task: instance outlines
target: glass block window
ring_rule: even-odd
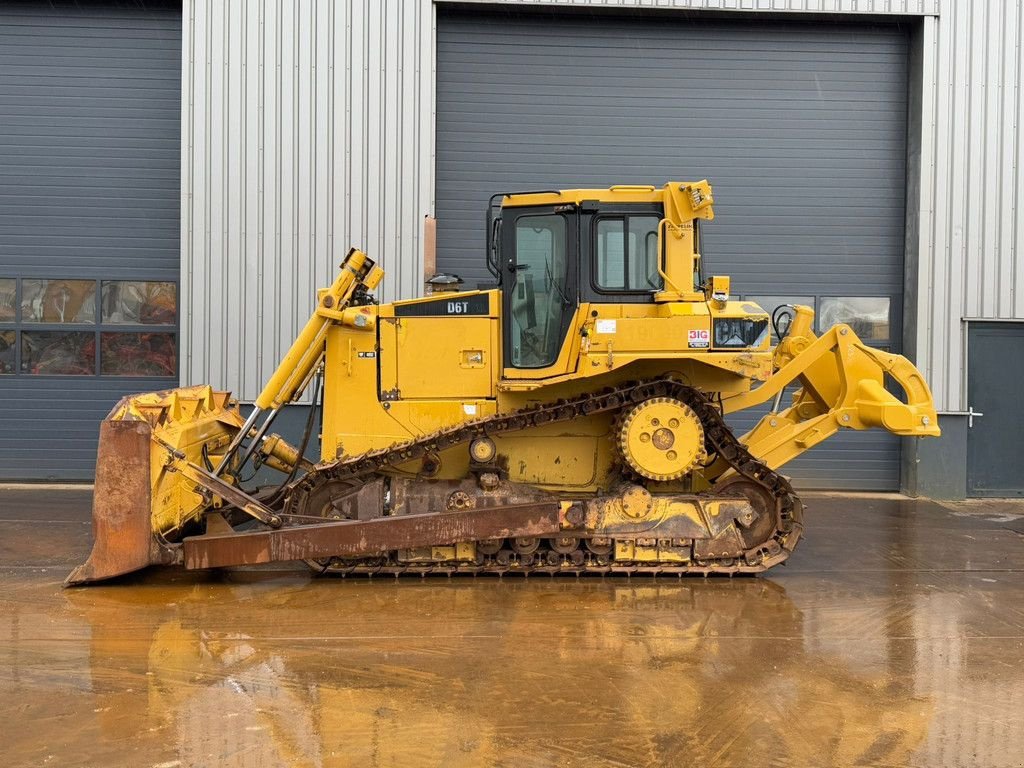
[[[103,281],[101,302],[102,310],[102,323],[109,324],[175,325],[176,321],[177,295],[177,285],[171,282],[139,281]]]
[[[899,329],[898,324],[899,318],[892,319],[892,297],[793,296],[773,296],[745,295],[743,299],[756,303],[770,315],[777,307],[787,304],[808,306],[815,310],[815,332],[821,334],[838,324],[849,324],[861,340],[869,345],[886,351],[898,346]],[[779,342],[773,330],[773,343]]]
[[[70,375],[91,375],[95,374],[96,354],[95,335],[89,332],[69,331],[30,331],[26,330],[21,332],[21,371],[31,374]]]
[[[22,321],[35,323],[90,324],[95,323],[95,280],[50,280],[22,279],[21,317]]]
[[[17,294],[16,290],[17,282],[15,279],[7,278],[0,278],[0,323],[7,322],[15,322],[17,315]]]
[[[101,374],[115,376],[172,377],[177,373],[177,344],[176,333],[103,332],[101,336]]]
[[[834,325],[842,323],[850,325],[856,334],[865,342],[882,343],[890,341],[890,297],[821,297],[819,306],[818,323],[819,330],[826,330]]]
[[[17,369],[16,354],[17,332],[13,330],[0,330],[0,375],[7,374],[14,374]]]
[[[47,376],[119,376],[177,378],[177,356],[178,292],[176,283],[168,281],[22,278],[0,277],[0,375]]]

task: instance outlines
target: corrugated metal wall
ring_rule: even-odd
[[[791,23],[769,27],[750,20],[597,18],[575,15],[553,24],[545,14],[503,15],[496,25],[492,12],[444,12],[438,28],[437,73],[436,208],[439,222],[437,262],[441,270],[457,273],[471,285],[492,280],[483,258],[486,200],[498,191],[637,183],[661,184],[679,178],[710,178],[715,190],[716,219],[701,230],[710,271],[731,276],[733,293],[748,296],[902,296],[903,276],[907,70],[907,34],[889,25]]]
[[[547,14],[502,14],[497,25],[492,11],[460,10],[440,13],[437,38],[436,206],[439,223],[437,262],[440,270],[459,274],[470,285],[491,280],[482,256],[485,228],[482,203],[495,191],[663,182],[679,178],[711,178],[716,193],[716,219],[701,230],[708,273],[730,274],[734,294],[747,298],[778,296],[813,304],[818,296],[877,296],[891,301],[896,321],[902,310],[907,90],[907,33],[893,26],[845,22],[764,24],[746,19],[686,19],[572,16],[553,22]],[[800,489],[897,490],[900,482],[899,439],[881,431],[843,434],[786,466]],[[877,338],[876,343],[901,347],[897,321]],[[762,414],[760,408],[733,421],[745,433]]]
[[[424,0],[379,4],[374,2],[281,4],[263,0],[225,4],[204,0],[186,0],[185,9],[183,140],[183,381],[211,381],[250,399],[310,308],[312,292],[351,241],[381,257],[390,273],[383,295],[389,298],[419,290],[421,217],[431,211],[433,190],[434,3]],[[593,0],[548,5],[924,16],[922,38],[921,178],[917,331],[912,345],[943,410],[964,408],[962,316],[1024,318],[1024,271],[1014,266],[1024,235],[1016,207],[1024,179],[1019,170],[1023,13],[1019,3],[985,0],[940,3],[936,0]]]
[[[1020,130],[1024,117],[1022,39],[1024,35],[1024,11],[1020,2],[997,0],[960,0],[943,4],[941,18],[925,19],[923,33],[922,166],[918,286],[920,296],[916,334],[917,358],[928,377],[941,409],[963,412],[969,404],[966,389],[966,330],[961,318],[1024,319],[1024,225],[1018,205],[1024,198]]]
[[[457,0],[459,4],[492,5],[498,3],[538,6],[627,9],[657,9],[680,10],[808,13],[850,13],[866,15],[895,15],[938,14],[940,0]]]
[[[225,3],[195,0],[184,7],[182,142],[182,381],[227,387],[245,399],[253,399],[313,308],[316,287],[328,285],[350,244],[365,249],[389,271],[381,294],[389,298],[419,292],[422,217],[430,211],[433,182],[433,6],[428,2],[389,3],[384,10],[375,0],[339,3],[328,0],[294,3],[265,0]]]
[[[179,126],[181,17],[173,3],[152,3],[144,9],[117,2],[85,4],[38,2],[0,5],[0,283],[6,283],[0,317],[0,389],[0,480],[91,479],[100,422],[124,394],[173,387],[173,366],[163,378],[87,375],[83,362],[106,375],[102,339],[109,330],[127,329],[124,325],[106,325],[102,334],[95,320],[103,315],[94,280],[177,280],[179,265]],[[91,311],[36,317],[25,309],[25,285],[42,280],[72,281],[92,292]],[[50,347],[31,363],[27,349]],[[21,297],[15,300],[13,279],[21,278]]]

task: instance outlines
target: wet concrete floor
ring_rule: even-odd
[[[809,497],[808,533],[789,565],[762,578],[708,579],[313,580],[301,570],[189,574],[155,571],[108,586],[62,591],[60,581],[89,548],[89,491],[0,489],[0,751],[5,766],[680,766],[851,765],[928,766],[1020,766],[1024,760],[1024,506],[1007,503],[943,505],[886,497]]]

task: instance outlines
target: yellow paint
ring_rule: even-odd
[[[308,381],[322,359],[326,334],[332,324],[344,319],[344,313],[339,314],[339,308],[349,301],[358,287],[362,286],[371,291],[383,278],[383,272],[360,251],[353,249],[346,258],[334,283],[325,291],[319,292],[317,308],[292,345],[255,401],[255,405],[262,409],[270,409],[292,402]]]
[[[159,440],[181,453],[189,463],[202,466],[206,460],[215,463],[243,423],[237,404],[224,392],[218,392],[207,386],[196,386],[129,397],[108,417],[112,420],[133,420],[148,421],[155,437],[150,446],[151,513],[153,530],[164,532],[178,530],[188,522],[195,519],[209,506],[219,506],[220,499],[206,499],[197,491],[196,484],[185,479],[175,468],[175,463]]]
[[[726,276],[714,276],[711,278],[712,290],[712,299],[721,296],[723,301],[728,298],[730,291],[730,277]]]
[[[650,543],[642,544],[633,540],[615,540],[615,561],[633,561],[643,563],[669,563],[674,562],[681,563],[690,562],[690,551],[688,546],[674,547],[670,545],[663,545],[656,540],[650,540]]]
[[[649,479],[663,481],[678,479],[705,460],[704,432],[697,416],[688,405],[670,398],[653,398],[633,407],[626,415],[620,429],[619,440],[620,449],[625,459],[636,472]]]
[[[476,552],[476,545],[472,542],[462,542],[455,545],[437,546],[398,550],[397,558],[399,562],[406,563],[456,562],[473,563]]]
[[[383,386],[381,391],[393,390],[396,399],[411,400],[448,398],[475,399],[493,398],[496,379],[494,337],[498,320],[484,317],[455,318],[459,329],[453,328],[453,318],[442,317],[385,318],[381,323],[380,352],[382,358],[396,361],[391,371],[393,387]]]
[[[769,401],[790,384],[798,386],[788,407],[764,416],[755,428],[742,438],[752,452],[773,468],[777,468],[844,428],[857,429],[883,428],[897,435],[913,437],[939,436],[940,432],[931,393],[920,372],[905,357],[872,348],[861,342],[848,325],[836,325],[818,338],[813,332],[813,310],[799,306],[788,335],[775,350],[775,373],[768,382],[753,391],[726,397],[723,402],[726,413],[743,410]],[[883,388],[887,375],[904,390],[906,402],[901,401]]]

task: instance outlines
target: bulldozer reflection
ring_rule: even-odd
[[[867,676],[806,647],[803,616],[780,585],[764,580],[657,582],[428,582],[418,585],[362,582],[298,583],[254,580],[165,591],[147,587],[152,603],[140,612],[140,590],[69,592],[65,596],[90,622],[93,689],[124,709],[126,695],[138,696],[139,727],[175,733],[182,764],[330,766],[649,764],[905,764],[923,739],[934,706],[880,676]],[[118,627],[126,614],[152,628],[148,651],[131,651]],[[146,685],[127,695],[119,675]]]

